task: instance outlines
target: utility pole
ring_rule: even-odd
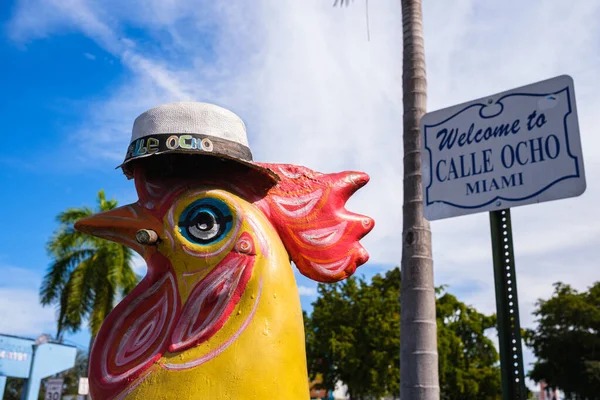
[[[421,144],[420,119],[426,113],[427,88],[421,0],[402,0],[403,50],[403,147],[404,153],[402,262],[401,303],[401,347],[400,352],[401,384],[401,400],[438,400],[440,396],[438,364],[436,315],[431,236],[430,224],[423,216],[423,199],[421,165]]]

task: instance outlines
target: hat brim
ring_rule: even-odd
[[[224,160],[233,162],[257,172],[264,178],[268,180],[273,185],[280,181],[280,177],[274,171],[251,161],[244,160],[239,158],[219,153],[212,153],[206,152],[199,154],[181,150],[173,150],[169,151],[164,151],[160,153],[143,155],[125,161],[115,168],[117,169],[121,168],[126,177],[129,179],[133,179],[133,171],[137,162],[148,162],[155,159],[158,161],[162,156],[175,155],[179,155],[191,158],[194,157],[201,164],[203,158]]]

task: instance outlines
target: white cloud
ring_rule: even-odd
[[[134,253],[133,264],[133,269],[136,274],[142,277],[146,276],[147,269],[147,265],[144,259],[136,253]]]
[[[87,52],[83,54],[86,58],[93,61],[94,60],[96,60],[96,56],[94,54],[88,53]]]
[[[124,156],[133,119],[145,109],[164,102],[191,99],[214,102],[236,111],[247,123],[252,148],[257,160],[303,164],[326,173],[348,168],[367,171],[373,180],[349,202],[349,209],[375,217],[376,229],[363,240],[375,264],[398,265],[401,256],[402,164],[402,35],[400,2],[370,2],[370,42],[366,36],[364,8],[359,2],[348,8],[331,8],[332,1],[312,0],[286,2],[259,1],[244,3],[175,0],[142,2],[21,0],[9,27],[14,39],[23,42],[64,30],[76,30],[88,36],[132,70],[132,79],[94,107],[78,135],[93,141],[96,154],[109,161],[107,169]],[[566,73],[574,77],[589,190],[579,198],[513,209],[513,220],[522,324],[531,327],[534,300],[551,295],[553,281],[562,280],[582,289],[600,277],[593,260],[600,245],[600,233],[592,221],[600,220],[596,199],[600,196],[596,183],[600,177],[600,143],[596,132],[599,104],[600,53],[594,51],[600,44],[600,4],[592,0],[579,1],[576,8],[564,1],[524,2],[518,0],[490,3],[469,0],[424,2],[425,41],[428,71],[428,105],[433,110]],[[432,223],[436,284],[448,283],[459,291],[461,299],[486,312],[495,312],[488,215],[483,214]],[[141,42],[123,35],[128,24],[145,30],[150,40]]]
[[[0,321],[3,321],[0,332],[5,334],[24,335],[30,337],[36,337],[43,333],[55,334],[55,313],[53,308],[44,308],[39,304],[37,291],[33,289],[0,288]]]
[[[26,336],[35,338],[43,333],[55,334],[55,310],[51,307],[42,307],[39,302],[39,288],[41,281],[41,277],[27,269],[9,266],[0,266],[0,275],[4,278],[0,288],[0,333]]]
[[[298,291],[301,297],[302,296],[308,296],[312,297],[316,296],[317,292],[316,287],[310,287],[301,285],[299,286],[298,287]]]

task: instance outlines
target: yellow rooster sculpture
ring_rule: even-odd
[[[143,399],[245,400],[275,398],[290,400],[309,400],[309,392],[302,313],[291,262],[306,276],[321,282],[334,282],[346,278],[368,259],[368,254],[358,241],[374,227],[373,219],[345,211],[344,204],[355,191],[368,182],[368,175],[356,172],[322,174],[300,166],[253,163],[243,122],[228,110],[207,103],[170,103],[147,111],[136,119],[129,149],[122,168],[127,176],[134,179],[139,202],[81,220],[76,225],[77,230],[127,245],[142,255],[148,266],[147,274],[137,287],[116,306],[102,326],[91,351],[89,375],[91,396],[94,400]]]

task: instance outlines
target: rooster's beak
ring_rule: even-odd
[[[98,237],[116,242],[124,245],[143,255],[146,246],[139,243],[136,239],[136,233],[141,230],[148,232],[154,232],[160,239],[161,226],[160,222],[137,203],[136,203],[104,212],[77,221],[74,226],[76,230]]]

